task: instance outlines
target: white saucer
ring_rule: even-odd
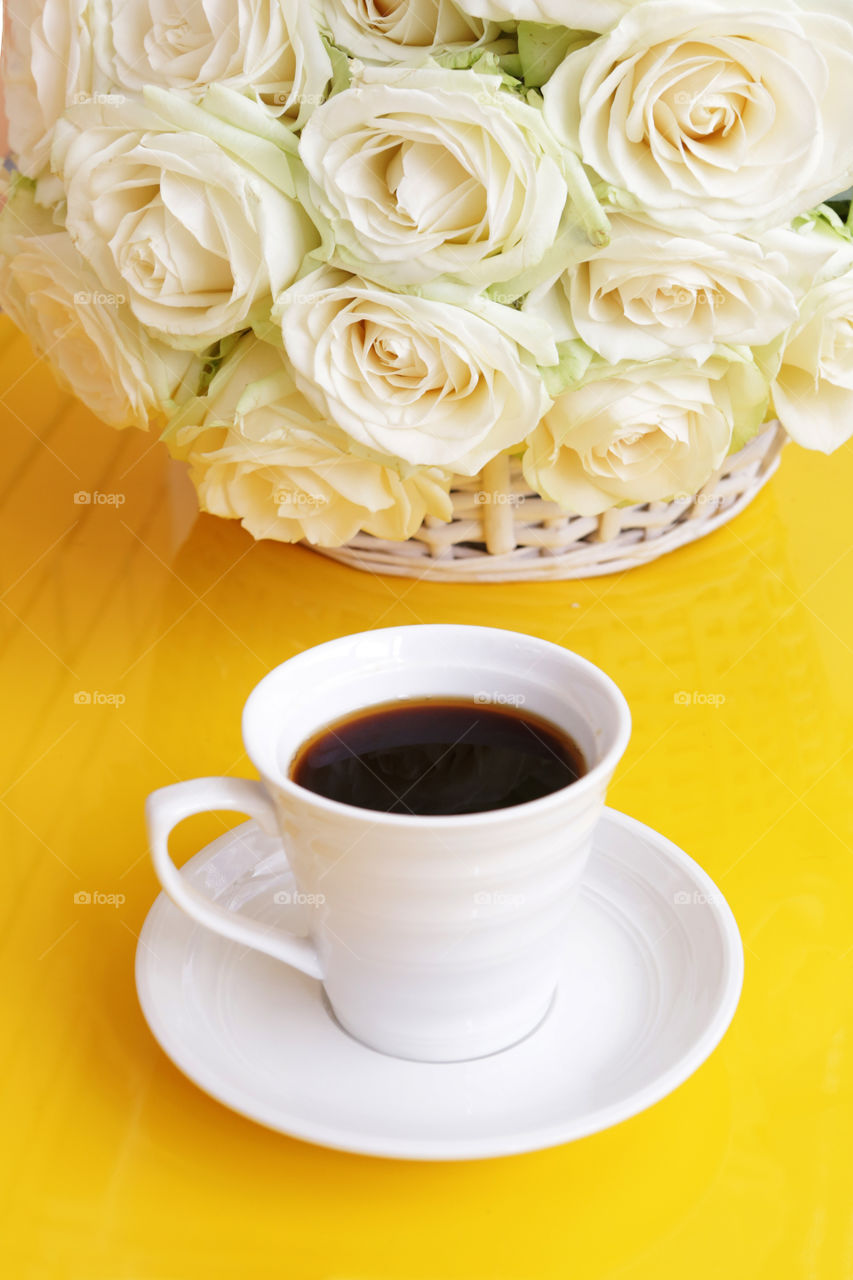
[[[270,958],[227,941],[194,924],[161,893],[145,921],[137,951],[136,978],[141,1008],[162,1049],[191,1080],[227,1106],[273,1129],[316,1144],[370,1155],[423,1160],[454,1160],[501,1156],[565,1143],[623,1121],[662,1098],[689,1077],[722,1039],[737,1006],[743,977],[743,952],[736,923],[718,888],[692,859],[650,828],[613,810],[606,810],[597,830],[588,876],[566,937],[565,977],[548,1017],[530,1037],[503,1053],[468,1063],[424,1064],[387,1057],[356,1042],[328,1014],[320,984]],[[185,875],[221,904],[268,922],[311,908],[283,907],[272,899],[293,886],[279,843],[250,821],[212,843],[185,866]]]

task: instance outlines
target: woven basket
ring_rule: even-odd
[[[777,468],[786,433],[775,421],[739,452],[727,458],[721,469],[692,497],[612,509],[597,517],[568,516],[557,505],[534,494],[524,480],[518,460],[503,456],[491,461],[479,476],[459,481],[452,492],[453,519],[446,523],[429,516],[409,541],[392,542],[361,533],[341,548],[314,548],[323,554],[352,566],[385,574],[442,581],[476,582],[569,579],[619,572],[647,562],[715,530],[743,510]]]

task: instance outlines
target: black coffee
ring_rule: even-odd
[[[531,801],[569,785],[585,773],[587,767],[579,747],[569,736],[542,718],[515,708],[448,697],[380,705],[359,711],[329,725],[302,745],[291,766],[290,777],[298,784],[322,796],[360,808],[417,815],[454,815],[501,809]]]

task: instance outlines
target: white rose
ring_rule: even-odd
[[[772,385],[772,396],[778,417],[792,438],[805,447],[830,453],[853,436],[853,276],[852,272],[818,287],[802,302],[800,320],[788,337],[779,371]]]
[[[473,476],[497,453],[522,441],[550,404],[533,359],[491,321],[517,323],[521,317],[495,303],[482,302],[482,316],[443,301],[387,292],[342,272],[323,269],[298,282],[276,302],[272,315],[281,322],[283,338],[299,386],[321,412],[359,444],[414,465],[435,465]]]
[[[135,92],[150,84],[197,94],[215,83],[250,92],[276,114],[303,119],[322,99],[332,68],[309,3],[298,0],[196,0],[191,5],[182,0],[105,0],[94,8],[95,52],[104,75],[117,86]]]
[[[17,187],[0,216],[0,305],[29,338],[36,352],[47,357],[61,386],[74,394],[103,421],[114,427],[147,427],[150,420],[172,412],[177,402],[196,391],[201,371],[200,361],[188,353],[175,351],[148,337],[120,296],[109,295],[76,250],[67,232],[54,224],[49,213],[35,205],[30,191],[23,183]]]
[[[469,49],[496,35],[496,30],[464,12],[465,5],[452,0],[345,0],[314,0],[318,14],[334,43],[356,57],[385,62],[402,62],[419,60],[429,54],[440,50]]]
[[[3,72],[5,111],[9,124],[9,144],[21,172],[30,177],[37,177],[48,164],[55,123],[69,104],[91,95],[95,88],[91,36],[88,24],[88,0],[9,0]]]
[[[127,294],[129,304],[140,321],[166,340],[198,351],[223,336],[249,326],[256,315],[266,314],[272,296],[294,279],[306,252],[318,242],[313,225],[292,194],[292,180],[285,155],[273,142],[227,124],[211,114],[168,93],[151,90],[155,110],[131,101],[121,107],[90,106],[71,109],[57,128],[53,159],[67,192],[67,226],[76,244],[97,272],[106,289]],[[289,131],[248,100],[233,94],[246,118],[258,112],[268,134],[276,129],[289,138]]]
[[[403,478],[393,467],[347,453],[346,440],[323,422],[294,385],[281,351],[249,335],[240,341],[218,370],[205,396],[189,402],[170,424],[166,437],[171,453],[189,461],[203,511],[238,519],[254,537],[290,542],[305,538],[316,545],[339,546],[362,529],[384,539],[405,539],[416,531],[427,513],[449,521],[452,511],[448,490],[450,478],[433,469],[422,469]]]
[[[853,266],[853,237],[829,210],[825,208],[811,211],[790,224],[772,229],[760,236],[759,244],[784,264],[784,279],[798,301],[802,301],[815,286],[848,272]]]
[[[643,0],[459,0],[459,5],[472,15],[500,22],[518,20],[560,26],[582,31],[603,32],[614,26],[626,12]]]
[[[780,364],[771,388],[775,410],[788,433],[802,446],[830,453],[853,436],[853,242],[848,234],[818,217],[794,228],[781,228],[767,234],[763,241],[785,256],[792,286],[801,293],[799,317],[786,334]]]
[[[510,278],[538,262],[553,243],[567,199],[567,187],[560,168],[559,150],[544,124],[541,112],[500,88],[500,77],[435,67],[412,69],[367,67],[353,87],[334,96],[313,114],[300,137],[299,151],[310,175],[313,200],[331,226],[337,260],[349,269],[393,285],[423,283],[443,275],[479,287]]]
[[[697,369],[678,363],[671,368],[640,366],[599,381],[591,381],[561,396],[531,436],[523,460],[524,476],[534,489],[569,512],[594,516],[616,505],[649,502],[697,492],[721,464],[733,444],[741,444],[759,428],[767,402],[767,385],[755,366],[716,359]]]
[[[833,13],[811,11],[788,0],[752,0],[745,12],[741,0],[706,0],[697,12],[695,3],[650,0],[628,13],[610,33],[566,58],[544,88],[545,115],[555,133],[580,154],[584,162],[615,188],[614,199],[641,209],[661,223],[679,228],[740,230],[776,224],[849,185],[853,169],[853,132],[849,125],[849,87],[853,79],[853,23]]]
[[[787,328],[798,315],[793,292],[780,278],[787,268],[782,253],[766,252],[757,244],[738,235],[718,233],[695,239],[678,236],[626,215],[611,215],[611,244],[599,250],[590,250],[588,259],[566,270],[554,285],[533,291],[526,300],[525,310],[550,318],[558,342],[579,337],[609,362],[653,360],[674,355],[689,355],[700,363],[710,356],[716,344],[765,345]]]

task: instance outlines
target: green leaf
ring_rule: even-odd
[[[34,197],[37,185],[35,180],[14,169],[8,176],[8,195],[11,200],[20,191],[27,191]]]
[[[522,84],[519,76],[514,73],[516,69],[520,71],[517,57],[509,54],[498,55],[492,49],[474,48],[443,52],[435,55],[433,62],[445,69],[473,71],[478,74],[496,77],[501,87],[519,93],[523,91]]]
[[[540,372],[548,394],[554,399],[578,383],[583,379],[596,357],[594,352],[580,339],[574,339],[557,344],[559,359],[556,365],[544,367],[540,366]]]
[[[212,345],[201,357],[203,361],[197,394],[192,400],[202,399],[206,394],[208,388],[220,366],[243,336],[244,331],[228,335]],[[170,438],[175,432],[174,417],[167,425],[161,436],[163,440]]]
[[[524,84],[529,87],[540,87],[547,81],[568,54],[586,45],[596,38],[593,34],[566,28],[530,22],[520,22],[518,28],[518,50]]]
[[[796,217],[792,224],[794,228],[798,229],[808,224],[827,226],[847,240],[853,240],[849,218],[846,208],[839,207],[835,208],[830,204],[822,204]]]
[[[519,82],[523,81],[523,69],[520,57],[517,53],[508,53],[506,54],[498,55],[500,66],[504,74]]]
[[[452,70],[463,70],[476,69],[479,73],[498,74],[501,70],[496,56],[490,52],[477,47],[436,52],[433,61],[440,66]]]
[[[322,38],[331,63],[332,69],[331,96],[349,88],[351,81],[351,72],[349,58],[346,52],[334,44],[324,34]]]

